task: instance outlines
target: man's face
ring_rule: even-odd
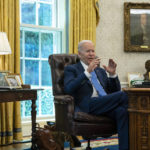
[[[141,14],[141,24],[146,25],[147,19],[147,15],[145,14]]]
[[[83,43],[82,48],[82,49],[83,50],[79,51],[79,56],[82,61],[87,65],[89,65],[94,58],[95,60],[95,54],[94,45],[91,43],[85,42],[87,43]]]

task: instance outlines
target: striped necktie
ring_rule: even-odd
[[[102,86],[98,81],[95,71],[91,72],[91,82],[95,88],[99,95],[99,96],[103,96],[107,95],[105,91]]]

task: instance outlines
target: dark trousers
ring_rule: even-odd
[[[115,92],[111,94],[105,95],[107,96],[97,97],[91,98],[90,103],[90,114],[98,115],[102,114],[106,115],[110,117],[116,121],[118,135],[119,143],[119,150],[128,150],[128,114],[127,110],[128,104],[128,99],[127,94],[121,91],[117,92]]]

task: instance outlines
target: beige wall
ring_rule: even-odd
[[[117,63],[118,64],[117,68],[117,72],[119,76],[121,82],[127,82],[127,73],[130,72],[138,72],[142,74],[145,73],[145,61],[149,59],[150,59],[150,51],[149,53],[137,52],[124,52],[124,2],[135,2],[135,0],[129,0],[131,1],[123,0],[101,0],[100,3],[100,22],[97,28],[96,47],[96,52],[99,57],[109,58],[113,58]],[[150,2],[149,0],[136,0],[136,2]]]

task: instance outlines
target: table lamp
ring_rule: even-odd
[[[5,32],[0,32],[0,55],[4,55],[11,54],[11,50],[8,40],[7,36]]]
[[[0,32],[0,55],[4,55],[11,54],[11,50],[8,40],[7,36],[5,32]],[[1,87],[8,85],[5,83],[4,76],[1,72],[0,77],[0,86],[3,86]]]

